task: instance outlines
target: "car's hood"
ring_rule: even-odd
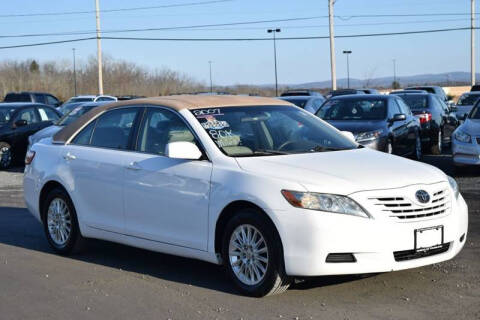
[[[51,137],[57,132],[64,127],[60,126],[53,125],[48,127],[41,129],[30,137],[31,144],[35,143],[41,140],[42,139],[49,137]]]
[[[462,106],[457,106],[457,111],[456,109],[455,114],[458,116],[456,117],[460,117],[470,112],[473,107],[473,105],[460,105]]]
[[[467,118],[465,122],[459,127],[459,129],[468,134],[474,136],[480,136],[480,120],[476,119],[471,119]]]
[[[344,131],[351,131],[354,135],[359,133],[372,131],[380,129],[385,127],[385,122],[381,120],[369,121],[349,121],[329,120],[325,120],[339,130]]]
[[[366,148],[352,150],[288,155],[257,157],[236,158],[239,165],[243,170],[257,175],[300,183],[309,191],[338,194],[349,194],[360,191],[396,188],[417,184],[431,184],[447,180],[444,173],[433,166]]]

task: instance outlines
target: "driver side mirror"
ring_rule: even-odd
[[[395,114],[391,120],[393,122],[399,121],[403,121],[406,120],[406,115],[404,114]]]
[[[18,120],[14,122],[14,126],[13,126],[14,128],[26,126],[28,124],[26,120]]]
[[[190,142],[182,141],[172,142],[167,144],[165,151],[165,155],[170,158],[190,160],[197,160],[202,157],[202,153],[199,149],[194,143]]]

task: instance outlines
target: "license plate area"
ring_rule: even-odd
[[[415,251],[420,252],[440,247],[444,242],[444,226],[435,226],[433,227],[424,228],[420,229],[416,229],[414,232],[414,247]]]

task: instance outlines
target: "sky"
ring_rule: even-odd
[[[107,34],[111,36],[160,38],[257,38],[272,37],[265,31],[269,28],[282,28],[277,37],[328,36],[328,0],[233,0],[221,2],[177,7],[169,7],[131,11],[101,12],[101,29],[105,31],[123,29],[157,28],[297,18],[318,17],[307,20],[189,29]],[[114,40],[103,39],[102,44],[103,54],[114,58],[136,63],[151,70],[165,68],[173,69],[205,83],[209,81],[209,61],[212,61],[213,83],[219,85],[250,84],[274,84],[273,41],[229,42],[186,42]],[[470,70],[470,30],[395,36],[348,38],[336,39],[337,78],[346,78],[346,58],[341,51],[350,49],[350,77],[360,79],[393,76],[393,58],[396,62],[398,76]],[[366,15],[456,13],[470,13],[470,0],[337,0],[334,7],[336,35],[343,35],[468,27],[470,23],[469,15],[400,17],[351,17],[355,15]],[[58,0],[17,0],[3,2],[0,17],[0,36],[83,31],[95,32],[95,0],[62,1]],[[282,84],[294,84],[330,80],[329,42],[327,38],[304,40],[277,40],[278,81]],[[76,49],[77,60],[80,64],[96,54],[96,40],[22,48],[0,49],[0,60],[35,59],[42,62],[56,60],[69,64],[72,60],[72,48]],[[206,2],[206,0],[100,0],[100,10]],[[94,36],[82,35],[0,38],[0,46],[64,40]],[[33,16],[8,16],[69,11],[88,11],[84,14]],[[478,35],[475,42],[480,46]]]

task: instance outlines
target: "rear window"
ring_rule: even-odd
[[[4,102],[31,102],[31,98],[29,94],[19,93],[10,93],[5,96]]]
[[[435,88],[429,87],[411,87],[406,89],[409,90],[407,89],[414,90],[422,90],[426,91],[430,93],[436,93],[434,89]]]
[[[457,103],[457,105],[474,105],[476,101],[480,98],[480,95],[474,94],[463,94],[459,99]]]
[[[301,108],[305,108],[305,106],[308,100],[306,99],[282,99],[296,105],[297,106]]]
[[[428,98],[427,96],[419,95],[402,95],[401,97],[410,108],[412,110],[428,109]]]
[[[15,109],[8,107],[1,107],[0,110],[0,124],[2,124],[6,123],[10,120],[12,115],[15,110]]]

